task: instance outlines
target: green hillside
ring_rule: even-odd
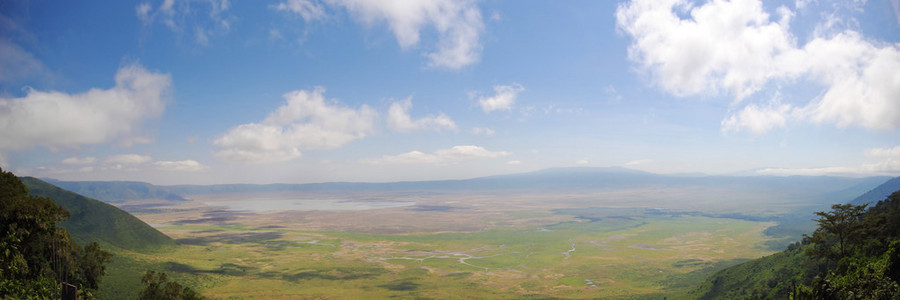
[[[823,270],[823,265],[807,256],[804,251],[807,247],[796,243],[789,246],[787,250],[721,270],[710,277],[691,293],[692,298],[703,299],[787,299],[796,284],[808,285],[812,283],[815,276]]]
[[[831,211],[816,213],[819,227],[800,242],[792,244],[784,251],[722,270],[711,276],[691,293],[692,298],[703,299],[827,299],[900,299],[900,226],[900,190],[871,206],[850,204],[834,205]]]
[[[80,243],[95,241],[130,250],[146,250],[175,244],[173,240],[135,217],[116,207],[60,188],[35,178],[22,176],[21,180],[33,196],[46,197],[70,212],[71,216],[68,220],[59,223],[59,226],[69,231],[72,237]]]

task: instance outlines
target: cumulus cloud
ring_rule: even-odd
[[[517,97],[518,93],[524,90],[524,87],[517,83],[510,85],[497,85],[493,87],[495,95],[491,97],[479,97],[478,100],[479,105],[484,112],[491,112],[497,110],[510,110],[513,106]]]
[[[28,90],[25,96],[20,98],[0,98],[0,149],[28,149],[36,146],[57,147],[75,147],[80,145],[104,143],[118,138],[127,139],[139,126],[144,120],[157,117],[164,111],[171,82],[169,75],[151,72],[138,65],[134,64],[120,68],[115,76],[115,87],[105,90],[96,88],[80,94],[70,94],[52,91],[48,92]]]
[[[408,111],[412,108],[411,97],[401,101],[392,103],[389,108],[387,121],[390,128],[399,132],[407,132],[421,130],[431,130],[438,131],[447,130],[456,131],[457,127],[454,121],[444,113],[440,113],[436,116],[430,115],[413,121]]]
[[[618,28],[633,37],[633,42],[629,48],[629,58],[650,72],[654,78],[665,90],[680,96],[714,92],[724,90],[742,98],[758,90],[772,74],[772,57],[793,48],[794,41],[786,26],[770,20],[770,16],[763,10],[762,3],[756,0],[712,1],[696,8],[686,1],[671,0],[663,1],[649,1],[639,0],[620,5],[616,13]],[[677,11],[689,11],[690,18],[682,20]],[[784,14],[781,18],[789,20],[790,14]]]
[[[760,170],[757,173],[769,175],[800,175],[817,176],[822,175],[845,176],[864,176],[879,175],[896,176],[900,175],[900,146],[896,146],[891,148],[873,148],[865,151],[864,155],[870,162],[857,166],[817,167],[819,168],[771,168]]]
[[[364,159],[360,162],[374,164],[450,164],[473,159],[492,158],[504,157],[511,154],[504,151],[490,151],[480,146],[468,145],[461,145],[446,149],[438,150],[430,154],[417,151],[413,151],[396,155],[385,155],[380,158],[370,159]]]
[[[464,0],[442,0],[420,1],[388,0],[325,0],[324,2],[333,7],[346,9],[358,22],[371,26],[383,22],[387,24],[401,47],[407,49],[419,44],[421,31],[432,28],[437,34],[437,42],[424,54],[428,59],[428,67],[458,69],[472,64],[478,61],[482,50],[480,39],[484,29],[482,13],[474,1]],[[318,1],[304,0],[288,0],[273,6],[277,9],[291,12],[301,15],[306,21],[324,18],[325,13]]]
[[[145,27],[152,26],[155,22],[160,22],[173,32],[177,34],[193,33],[193,40],[201,45],[207,46],[212,36],[222,36],[228,33],[234,18],[229,12],[230,4],[228,0],[164,0],[158,5],[154,5],[149,2],[142,2],[135,7],[135,14]]]
[[[793,12],[785,6],[778,7],[774,16],[766,12],[760,0],[711,1],[699,6],[680,0],[656,1],[637,0],[619,5],[616,14],[618,30],[632,37],[628,58],[650,74],[654,82],[667,92],[679,96],[728,94],[735,98],[734,106],[771,83],[790,85],[803,80],[818,83],[824,91],[812,99],[802,100],[800,105],[792,104],[765,106],[752,103],[722,121],[724,131],[748,131],[760,133],[783,126],[788,120],[834,124],[839,127],[858,126],[873,129],[889,129],[900,128],[900,80],[900,52],[897,45],[871,42],[852,30],[818,30],[810,41],[800,47],[789,27]]]
[[[184,171],[193,172],[202,171],[208,168],[195,160],[183,160],[181,161],[157,161],[152,164],[159,170],[172,171]]]
[[[301,156],[301,150],[331,149],[340,147],[354,140],[362,138],[373,131],[376,112],[364,104],[358,110],[341,105],[335,100],[327,101],[324,96],[325,88],[317,87],[312,91],[300,90],[291,92],[284,95],[286,102],[261,122],[238,125],[213,141],[213,144],[220,148],[214,155],[225,160],[247,162],[278,162],[290,160]]]

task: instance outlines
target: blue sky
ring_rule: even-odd
[[[135,180],[163,184],[180,184],[423,180],[473,177],[572,166],[620,166],[660,173],[684,173],[786,175],[900,176],[900,1],[722,1],[469,1],[293,0],[263,1],[194,0],[76,2],[12,0],[0,3],[0,166],[17,174],[71,180]]]

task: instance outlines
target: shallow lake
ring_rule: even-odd
[[[233,211],[241,211],[262,212],[286,210],[336,210],[341,211],[364,210],[413,206],[416,202],[400,201],[373,201],[351,200],[342,200],[330,199],[326,200],[318,199],[259,199],[255,200],[239,200],[227,201],[205,202],[205,204],[210,206],[225,207],[225,209]]]

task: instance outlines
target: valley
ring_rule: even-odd
[[[646,297],[683,295],[711,273],[736,263],[773,253],[765,244],[776,239],[763,233],[776,223],[691,214],[704,202],[685,202],[678,195],[688,195],[690,190],[656,189],[574,192],[566,194],[503,192],[441,192],[429,191],[277,193],[198,194],[183,202],[160,201],[126,202],[120,205],[181,244],[157,253],[121,252],[121,256],[188,282],[208,296],[219,298],[357,298],[361,297],[446,298],[541,298]],[[734,203],[705,210],[710,214],[743,211],[761,215],[785,209],[795,204],[787,203],[753,211]],[[303,210],[302,199],[321,204],[326,200],[343,205]],[[243,201],[243,208],[262,202],[255,210],[233,209],[234,201]],[[661,193],[674,196],[668,202],[651,196]],[[405,203],[401,206],[369,205],[365,203]],[[285,205],[299,209],[282,210]]]

